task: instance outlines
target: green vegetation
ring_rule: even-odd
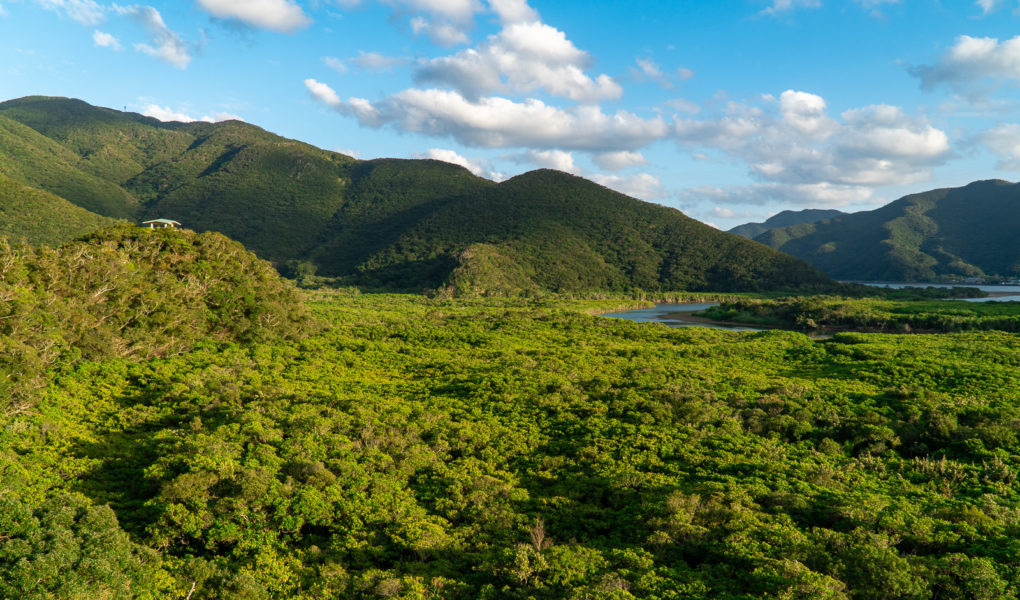
[[[982,276],[1015,278],[1020,272],[1020,213],[1015,209],[1020,196],[1020,184],[995,180],[976,182],[960,188],[942,189],[907,196],[876,210],[851,214],[818,223],[796,225],[767,231],[754,239],[765,244],[803,259],[837,279],[892,281],[958,281],[968,277]]]
[[[169,123],[61,98],[31,97],[0,103],[0,144],[12,150],[0,157],[0,173],[17,182],[49,192],[100,215],[129,219],[172,218],[195,230],[223,232],[296,279],[387,290],[484,295],[515,293],[660,290],[762,291],[775,289],[832,291],[836,284],[807,264],[754,243],[719,232],[672,209],[641,202],[577,177],[554,171],[533,171],[498,184],[475,176],[463,168],[439,161],[386,159],[362,161],[280,137],[245,123]],[[27,197],[13,200],[25,205]]]
[[[56,246],[112,224],[114,220],[88,211],[50,193],[27,186],[0,174],[0,237],[16,240],[23,240],[30,244]]]
[[[1019,589],[1020,492],[1015,484],[1020,462],[1020,337],[1000,331],[904,336],[844,332],[819,342],[792,331],[745,333],[635,323],[586,315],[641,303],[615,299],[457,298],[317,292],[307,304],[265,264],[217,234],[117,228],[57,250],[4,250],[3,327],[6,366],[37,356],[37,384],[0,409],[0,596],[27,599],[86,598],[173,600],[309,599],[812,598],[1010,599]],[[979,317],[1016,309],[969,304]],[[918,312],[952,306],[926,300]]]
[[[804,209],[799,211],[785,210],[759,223],[747,223],[728,230],[730,232],[753,240],[760,235],[772,229],[787,227],[794,225],[809,224],[845,215],[846,213],[833,209]]]
[[[268,263],[257,259],[238,244],[218,234],[121,226],[108,229],[57,249],[13,246],[0,238],[0,397],[7,398],[8,410],[17,412],[31,408],[30,398],[46,384],[45,373],[56,365],[68,367],[81,361],[113,358],[142,359],[176,354],[208,341],[253,342],[273,337],[297,335],[311,323],[297,293],[281,279]]]
[[[810,296],[773,299],[742,298],[728,301],[703,311],[702,315],[716,320],[752,323],[808,330],[854,330],[902,333],[917,332],[946,332],[976,330],[995,330],[1020,333],[1020,302],[996,302],[978,303],[955,300],[925,301],[872,298],[850,298],[826,296]]]

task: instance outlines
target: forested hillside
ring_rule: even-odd
[[[498,184],[475,176],[458,166],[431,160],[358,160],[280,137],[245,123],[170,123],[61,98],[31,97],[0,103],[0,134],[7,152],[0,156],[0,174],[24,185],[46,191],[99,215],[140,221],[160,217],[176,219],[191,229],[223,232],[293,277],[323,276],[362,286],[413,291],[428,289],[471,295],[518,292],[609,290],[740,290],[828,288],[833,282],[804,263],[689,219],[678,211],[641,202],[578,177],[552,171],[532,172]]]
[[[0,395],[11,411],[31,407],[30,399],[45,385],[45,372],[56,364],[67,369],[82,360],[141,359],[184,353],[201,342],[252,342],[278,336],[296,335],[311,323],[296,291],[268,264],[220,234],[116,226],[55,249],[12,244],[0,238]]]
[[[837,279],[904,281],[925,281],[982,276],[1016,277],[1020,270],[1020,185],[997,180],[976,182],[963,187],[942,189],[907,196],[876,210],[855,213],[814,224],[806,224],[771,230],[755,238],[760,242],[803,259]]]
[[[833,209],[805,209],[797,211],[787,210],[782,211],[762,222],[755,222],[742,224],[727,231],[750,239],[754,239],[768,230],[795,225],[814,223],[847,214],[841,211]]]

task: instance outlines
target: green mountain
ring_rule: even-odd
[[[51,193],[31,187],[0,173],[0,236],[16,240],[23,239],[33,245],[43,245],[58,246],[70,240],[114,223],[114,219],[98,215],[73,204]]]
[[[773,229],[756,238],[760,242],[803,259],[838,279],[909,281],[925,281],[976,276],[1000,276],[1015,277],[1020,271],[1020,185],[998,180],[973,182],[965,187],[941,189],[906,196],[876,210],[850,214],[824,222]]]
[[[813,223],[842,216],[847,213],[833,209],[806,209],[798,211],[785,210],[760,223],[748,223],[731,228],[728,232],[748,238],[753,239],[771,229],[803,224]]]
[[[246,123],[169,123],[61,98],[31,97],[0,103],[0,142],[12,150],[0,156],[0,175],[52,193],[100,215],[140,221],[160,217],[173,218],[191,229],[223,232],[291,275],[318,275],[339,278],[350,283],[390,289],[415,290],[443,288],[462,293],[503,293],[517,290],[676,289],[748,290],[832,285],[830,280],[804,263],[735,236],[719,232],[672,209],[641,202],[578,177],[554,171],[535,171],[498,184],[475,176],[461,167],[437,161],[383,159],[364,162],[272,134]]]

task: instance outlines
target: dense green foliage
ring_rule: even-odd
[[[691,220],[675,210],[641,202],[577,177],[554,171],[535,171],[498,184],[475,176],[458,166],[431,160],[360,160],[276,136],[247,123],[163,123],[144,116],[91,106],[78,100],[31,97],[0,103],[0,143],[12,149],[0,157],[0,172],[21,183],[52,193],[100,215],[131,219],[172,218],[192,229],[222,232],[274,263],[289,276],[309,282],[319,278],[365,287],[418,292],[427,289],[466,295],[602,290],[710,290],[825,289],[834,286],[828,278],[803,262]]]
[[[834,209],[804,209],[799,211],[785,210],[774,215],[763,222],[755,222],[742,224],[727,231],[753,240],[760,235],[772,229],[797,225],[813,223],[842,216],[847,213]]]
[[[45,371],[55,365],[73,365],[79,361],[118,358],[142,359],[184,352],[199,343],[235,341],[250,343],[274,337],[298,335],[311,323],[295,289],[281,279],[271,266],[220,234],[121,226],[103,230],[57,249],[13,246],[0,238],[0,395],[11,412],[29,408],[29,396],[43,385]]]
[[[771,299],[742,298],[728,301],[704,311],[703,315],[717,320],[756,323],[810,330],[816,329],[837,330],[845,329],[907,333],[912,332],[945,332],[975,330],[993,330],[1020,332],[1020,302],[970,302],[959,300],[908,301],[884,298],[852,298],[821,296]]]
[[[1016,209],[1020,200],[1020,185],[998,180],[976,182],[960,188],[942,189],[907,196],[876,210],[855,213],[814,224],[805,224],[771,230],[757,237],[758,241],[803,259],[837,279],[899,281],[957,280],[973,276],[1016,277],[1020,272],[1020,212]]]
[[[796,332],[739,333],[696,328],[679,330],[583,314],[620,307],[619,302],[321,294],[311,305],[327,327],[296,341],[272,337],[201,344],[187,352],[162,356],[105,356],[52,366],[33,410],[0,415],[3,489],[0,499],[0,588],[7,597],[201,599],[444,598],[824,598],[1009,599],[1020,586],[1020,497],[1015,482],[1020,463],[1020,338],[1000,332],[902,336],[850,333],[815,342]]]
[[[88,211],[50,193],[30,187],[0,174],[0,237],[16,240],[23,240],[32,245],[43,245],[58,246],[73,239],[113,224],[114,220]]]

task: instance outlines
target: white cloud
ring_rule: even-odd
[[[490,9],[498,15],[502,24],[506,25],[518,23],[525,23],[534,22],[539,20],[539,16],[537,12],[529,6],[526,0],[489,0]]]
[[[982,11],[982,15],[987,15],[995,11],[1001,3],[1000,0],[976,0],[975,5],[979,7]]]
[[[637,152],[627,151],[615,151],[596,154],[592,158],[593,162],[601,168],[612,171],[617,171],[635,166],[647,164],[647,161],[643,155]]]
[[[339,109],[343,106],[343,102],[331,87],[314,79],[309,78],[304,80],[304,84],[313,97],[320,102],[333,109]]]
[[[93,40],[95,45],[101,47],[106,47],[118,51],[122,50],[122,45],[116,37],[108,33],[97,30],[93,31]]]
[[[530,150],[514,158],[520,162],[527,162],[535,165],[541,168],[553,169],[574,174],[580,174],[579,168],[575,165],[573,156],[571,153],[559,150]]]
[[[415,35],[426,35],[433,43],[443,46],[450,46],[458,44],[466,44],[469,40],[468,36],[462,27],[448,22],[435,22],[420,16],[411,19],[410,23],[412,30]]]
[[[932,167],[946,161],[951,154],[948,136],[922,119],[908,116],[898,107],[880,105],[845,111],[838,121],[827,115],[824,98],[792,90],[783,93],[778,102],[764,98],[766,110],[751,106],[729,105],[727,115],[705,120],[681,120],[674,123],[674,136],[679,145],[693,149],[716,148],[747,163],[751,174],[762,182],[759,186],[725,191],[727,197],[751,203],[758,197],[782,198],[795,203],[809,198],[813,204],[837,204],[863,201],[874,187],[918,182],[929,178]]]
[[[681,81],[685,81],[690,79],[694,77],[694,71],[688,68],[683,67],[679,67],[676,71],[677,78]]]
[[[665,198],[667,195],[659,179],[649,173],[640,173],[632,176],[624,176],[595,174],[590,177],[595,182],[632,197],[644,200]]]
[[[826,104],[823,98],[813,94],[791,90],[787,90],[781,94],[779,102],[780,110],[784,121],[791,127],[801,133],[812,137],[823,138],[831,134],[836,125],[826,114]]]
[[[397,18],[412,14],[410,24],[415,35],[426,34],[432,42],[440,45],[447,46],[468,41],[467,32],[472,26],[474,15],[483,11],[484,7],[479,0],[380,0],[394,8]]]
[[[716,217],[721,218],[734,218],[739,215],[737,213],[730,209],[722,207],[713,207],[712,212]]]
[[[597,152],[638,148],[669,134],[669,126],[662,118],[644,119],[624,110],[608,115],[595,106],[580,106],[563,109],[548,105],[535,99],[516,102],[500,97],[484,97],[472,101],[453,91],[432,89],[409,89],[374,103],[357,97],[344,102],[324,92],[330,88],[313,80],[306,80],[305,84],[316,98],[342,114],[357,118],[363,125],[374,127],[390,124],[399,130],[435,136],[450,136],[466,146],[582,150]]]
[[[608,75],[602,74],[593,79],[584,73],[591,60],[588,54],[577,48],[561,31],[537,21],[510,24],[476,48],[466,49],[454,55],[427,60],[421,63],[415,77],[418,82],[446,84],[453,87],[466,96],[475,97],[488,93],[530,93],[541,90],[553,95],[588,103],[609,99],[618,99],[622,94],[622,88]]]
[[[1005,80],[1020,84],[1020,35],[1002,42],[997,39],[988,37],[977,38],[964,35],[958,37],[955,44],[933,65],[924,65],[912,68],[911,73],[920,79],[923,88],[930,89],[944,83],[970,97],[981,97],[990,90],[980,85],[987,80]]]
[[[310,24],[311,20],[305,15],[300,6],[290,0],[196,0],[199,6],[217,18],[236,20],[253,27],[286,33],[290,33]]]
[[[992,128],[979,136],[979,140],[990,150],[1001,158],[997,165],[999,169],[1020,171],[1020,124],[1010,123],[1003,123]]]
[[[381,0],[385,3],[402,10],[433,15],[455,22],[462,23],[469,22],[477,12],[481,11],[483,7],[477,0]]]
[[[671,88],[673,85],[663,73],[660,67],[654,61],[649,58],[639,58],[635,60],[637,68],[632,67],[631,71],[638,80],[650,80],[658,83],[665,88]]]
[[[359,56],[351,61],[357,66],[365,70],[378,71],[388,71],[406,62],[401,58],[385,56],[376,52],[369,52],[359,51]]]
[[[193,122],[197,121],[210,122],[218,122],[228,120],[244,120],[240,117],[230,113],[218,113],[214,115],[206,115],[200,118],[195,118],[190,116],[185,113],[176,111],[167,106],[165,107],[154,104],[149,104],[143,110],[141,114],[166,122],[176,121],[177,122]]]
[[[899,4],[902,0],[855,0],[855,2],[861,6],[863,10],[870,11],[871,16],[878,18],[883,18],[884,16],[881,9],[884,5],[892,5]]]
[[[347,72],[347,67],[344,62],[340,59],[335,57],[329,57],[327,56],[322,59],[325,65],[332,69],[337,73],[342,75]]]
[[[770,183],[759,183],[746,186],[729,186],[725,187],[701,186],[684,190],[682,196],[687,200],[706,200],[716,203],[735,205],[761,205],[772,203],[810,207],[838,207],[872,201],[872,191],[869,187],[837,185],[828,183],[789,185]]]
[[[473,174],[480,177],[492,177],[491,166],[485,159],[469,159],[452,150],[434,148],[428,150],[424,153],[416,156],[418,158],[424,158],[438,160],[458,165],[465,168]]]
[[[187,67],[191,59],[187,45],[178,34],[168,28],[161,15],[155,8],[148,6],[141,6],[121,7],[113,4],[115,11],[119,14],[129,16],[141,24],[149,31],[152,44],[134,44],[135,50],[155,57],[170,63],[181,70]]]
[[[104,8],[93,0],[34,0],[36,4],[45,9],[53,11],[66,16],[82,25],[89,26],[94,26],[104,21],[106,17]]]
[[[362,154],[360,150],[345,148],[333,148],[333,151],[342,154],[352,157],[356,159],[361,159]]]
[[[771,0],[771,4],[761,11],[761,14],[776,15],[788,12],[798,8],[817,8],[821,6],[820,0]]]

